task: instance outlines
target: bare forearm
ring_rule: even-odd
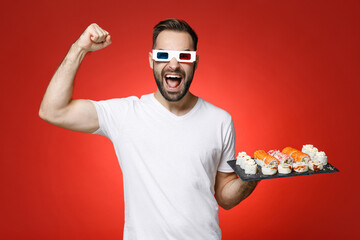
[[[96,110],[93,104],[88,100],[76,99],[72,99],[74,78],[81,63],[87,52],[97,51],[106,47],[111,44],[111,37],[108,32],[98,26],[98,25],[94,23],[89,25],[74,44],[72,45],[64,59],[53,76],[45,93],[40,107],[39,114],[42,119],[54,125],[75,131],[91,133],[99,128],[99,123]]]
[[[76,73],[83,59],[87,52],[96,51],[106,47],[112,42],[109,33],[94,23],[93,23],[83,32],[78,40],[72,45],[64,59],[58,68],[51,80],[42,101],[39,112],[40,117],[55,125],[71,129],[77,130],[81,129],[79,127],[87,123],[92,122],[85,130],[92,130],[91,126],[96,127],[97,119],[93,106],[87,101],[78,100],[74,101],[72,100],[73,84]]]
[[[86,54],[86,52],[73,44],[52,78],[45,93],[40,109],[40,114],[45,116],[50,115],[56,115],[56,113],[61,111],[61,109],[65,109],[70,103],[72,98],[73,88],[73,84],[76,73],[79,67],[81,62]]]
[[[234,207],[246,198],[252,193],[256,186],[258,182],[256,181],[243,182],[240,178],[236,178],[227,183],[223,188],[221,193],[221,197],[223,204],[223,208],[228,210]]]

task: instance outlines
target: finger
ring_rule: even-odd
[[[109,32],[108,32],[96,24],[94,24],[95,29],[96,29],[99,34],[99,40],[104,41],[105,41],[106,38],[109,34]]]
[[[91,31],[91,36],[92,34],[91,40],[96,43],[98,43],[100,38],[101,38],[102,33],[100,32],[102,31],[99,31],[98,27],[93,25],[90,31]]]
[[[97,32],[99,37],[98,41],[105,41],[106,37],[109,33],[96,24],[93,24],[93,29]]]
[[[93,42],[97,43],[102,42],[104,39],[103,34],[103,30],[95,23],[94,23],[89,26],[89,31],[90,31],[92,36],[91,39]]]
[[[101,42],[105,42],[108,35],[108,33],[105,33],[107,32],[102,29],[99,29],[100,35],[99,36],[99,40],[97,41]]]
[[[106,47],[112,43],[111,36],[109,35],[107,36],[105,41],[101,43],[98,44],[101,45],[101,48],[105,48]]]
[[[106,43],[108,44],[106,46],[111,44],[112,42],[111,35],[107,35],[105,42]]]
[[[99,27],[97,28],[95,28],[96,33],[96,37],[94,38],[94,42],[96,43],[100,43],[105,42],[108,35],[108,33]]]
[[[97,39],[98,39],[98,35],[96,33],[92,33],[91,35],[90,33],[90,38],[92,42],[96,43]]]

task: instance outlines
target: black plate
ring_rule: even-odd
[[[266,175],[262,174],[260,166],[257,166],[257,173],[255,174],[245,174],[245,170],[241,169],[240,165],[236,165],[236,160],[229,160],[231,161],[227,161],[227,162],[240,178],[244,181],[252,181],[270,179],[288,177],[301,176],[318,174],[339,172],[339,170],[330,164],[329,163],[321,170],[316,172],[309,169],[307,172],[300,173],[293,171],[291,173],[287,174],[283,174],[277,173],[274,175]]]

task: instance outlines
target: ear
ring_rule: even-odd
[[[153,69],[154,60],[153,60],[152,56],[152,52],[149,52],[149,60],[150,68]]]
[[[199,61],[199,55],[196,55],[195,67],[195,71],[197,69]]]

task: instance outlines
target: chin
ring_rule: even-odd
[[[170,102],[177,102],[181,100],[185,96],[187,92],[175,93],[177,94],[165,93],[164,94],[163,89],[160,89],[160,92],[165,99]]]

